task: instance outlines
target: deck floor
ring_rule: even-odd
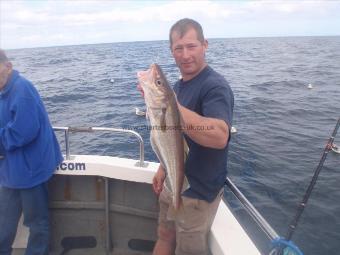
[[[49,255],[151,255],[151,252],[147,252],[135,251],[128,249],[117,248],[113,248],[111,252],[109,253],[106,252],[105,248],[101,248],[95,247],[97,248],[77,249],[73,249],[68,251],[64,253],[61,251],[50,252]],[[23,217],[21,217],[18,225],[19,225],[17,232],[16,238],[13,245],[13,250],[12,255],[24,255],[25,251],[25,247],[27,246],[27,240],[29,233],[29,229],[23,225]]]
[[[74,249],[76,250],[71,250],[65,253],[59,252],[50,252],[49,255],[107,255],[107,254],[104,250],[96,249]],[[151,255],[151,253],[147,252],[133,251],[129,251],[117,249],[113,249],[109,254],[110,255]],[[25,251],[26,250],[21,248],[17,248],[13,250],[12,255],[24,255]]]

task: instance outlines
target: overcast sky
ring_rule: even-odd
[[[167,40],[170,26],[177,20],[184,17],[194,18],[201,23],[207,38],[253,37],[274,36],[289,36],[340,35],[340,1],[220,1],[126,1],[102,0],[93,1],[71,0],[30,0],[22,1],[0,0],[0,47],[6,49],[62,45],[69,45],[133,41]]]

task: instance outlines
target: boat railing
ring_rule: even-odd
[[[70,133],[83,132],[88,132],[88,133],[101,131],[102,132],[124,133],[132,135],[136,137],[139,143],[139,162],[136,163],[136,166],[140,166],[143,167],[146,165],[144,161],[144,143],[143,139],[140,134],[132,130],[116,128],[100,127],[54,127],[52,128],[56,131],[62,131],[64,132],[65,140],[66,160],[70,159],[71,152],[70,151],[70,143],[69,139]]]
[[[265,219],[257,210],[245,196],[230,179],[228,176],[225,183],[231,191],[236,197],[245,209],[248,214],[253,218],[256,223],[262,230],[267,236],[270,240],[273,240],[279,238],[279,236],[277,233]]]
[[[97,127],[53,127],[54,131],[64,131],[65,140],[66,158],[67,160],[71,158],[70,145],[70,141],[69,139],[70,133],[85,132],[89,133],[96,132],[100,132],[98,131],[104,132],[123,133],[133,135],[138,139],[139,143],[139,147],[140,153],[139,162],[137,162],[135,166],[144,167],[148,164],[144,164],[144,142],[140,134],[132,130],[122,129],[117,128]],[[105,236],[106,254],[111,254],[112,246],[111,230],[109,226],[111,221],[110,214],[110,201],[109,182],[107,177],[104,178],[105,184],[105,224],[106,228],[105,232]]]

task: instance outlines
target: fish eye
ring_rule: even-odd
[[[157,81],[156,79],[156,85],[158,86],[162,85],[162,81],[158,79]]]

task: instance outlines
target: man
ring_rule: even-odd
[[[185,173],[190,185],[182,194],[183,208],[174,215],[170,195],[163,187],[165,176],[165,170],[160,166],[153,180],[154,191],[159,195],[160,209],[158,232],[158,239],[154,249],[153,255],[205,255],[209,254],[208,235],[220,201],[223,193],[223,187],[227,172],[227,156],[234,102],[233,93],[226,80],[206,64],[205,53],[208,47],[208,43],[204,37],[201,25],[192,19],[181,19],[172,26],[169,36],[171,51],[183,78],[175,84],[174,89],[177,96],[179,108],[184,122],[184,134],[189,147],[189,153],[185,166]]]
[[[47,181],[52,175],[57,166],[61,163],[62,159],[60,148],[50,123],[42,101],[37,91],[31,83],[14,70],[4,51],[0,49],[0,173],[0,255],[10,255],[19,219],[23,212],[24,223],[30,230],[28,242],[25,255],[43,255],[48,254],[49,242],[49,226]]]

